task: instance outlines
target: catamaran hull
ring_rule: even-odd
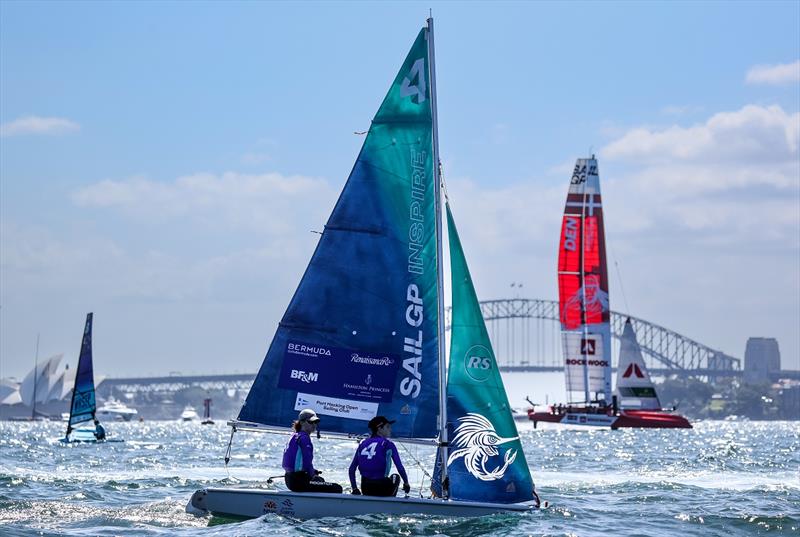
[[[692,428],[692,426],[686,418],[680,415],[667,412],[630,410],[626,410],[621,412],[614,426],[616,428],[630,427],[637,428]]]
[[[345,494],[303,493],[262,489],[208,488],[195,491],[186,508],[187,512],[200,515],[207,514],[224,517],[255,518],[272,513],[299,519],[317,518],[326,516],[345,517],[373,514],[399,515],[412,514],[469,517],[515,512],[523,513],[538,509],[533,501],[513,504],[495,504],[491,503],[418,498],[357,496]]]
[[[623,410],[617,416],[599,413],[589,413],[577,412],[558,414],[543,412],[529,411],[529,419],[536,425],[540,422],[570,425],[608,427],[613,429],[624,428],[692,428],[691,424],[685,417],[667,412],[632,410]]]

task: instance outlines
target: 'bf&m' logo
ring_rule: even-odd
[[[486,347],[482,345],[473,345],[467,352],[464,357],[464,364],[465,370],[469,377],[476,381],[481,382],[485,381],[490,377],[492,370],[493,359],[491,351]]]
[[[319,374],[315,372],[307,372],[293,369],[290,374],[290,378],[299,380],[306,383],[317,382],[318,380]]]

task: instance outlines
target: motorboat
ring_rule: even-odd
[[[194,421],[200,418],[195,409],[191,405],[187,405],[181,414],[180,419],[183,421]]]
[[[138,414],[137,410],[128,406],[122,402],[112,398],[105,402],[103,406],[97,409],[96,416],[109,420],[124,421],[130,421]]]

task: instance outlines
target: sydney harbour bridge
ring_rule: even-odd
[[[550,300],[517,298],[483,301],[480,305],[501,371],[559,371],[563,370],[558,302]],[[710,379],[741,375],[741,360],[661,326],[636,317],[611,311],[611,331],[615,349],[612,353],[612,364],[616,364],[618,342],[626,320],[630,318],[650,374],[706,377]]]
[[[558,302],[553,300],[515,298],[483,301],[480,305],[501,372],[551,372],[563,370]],[[618,344],[626,319],[630,317],[649,372],[656,376],[694,376],[712,382],[722,378],[737,377],[743,373],[741,360],[661,326],[636,317],[625,315],[611,311],[612,365],[616,364]],[[172,392],[191,387],[209,389],[247,391],[255,375],[255,369],[252,374],[245,374],[107,379],[97,391],[114,391],[130,393],[155,392]],[[446,325],[450,318],[449,309],[446,313]]]

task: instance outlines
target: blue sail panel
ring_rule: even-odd
[[[364,435],[368,419],[380,414],[397,419],[392,432],[399,438],[435,438],[438,394],[437,284],[432,125],[427,29],[421,30],[374,119],[363,146],[300,283],[278,327],[264,361],[237,419],[273,426],[288,426],[302,408],[312,408],[322,417],[321,430]]]
[[[76,373],[68,427],[94,419],[96,410],[95,388],[93,376],[92,351],[92,329],[93,313],[89,312],[87,316]]]
[[[533,499],[533,483],[509,404],[451,212],[448,204],[447,215],[453,297],[450,352],[447,385],[447,406],[449,449],[446,463],[449,482],[449,495],[450,499],[482,501],[500,503],[516,503]],[[442,495],[442,459],[440,450],[434,472],[432,486],[437,495]]]

